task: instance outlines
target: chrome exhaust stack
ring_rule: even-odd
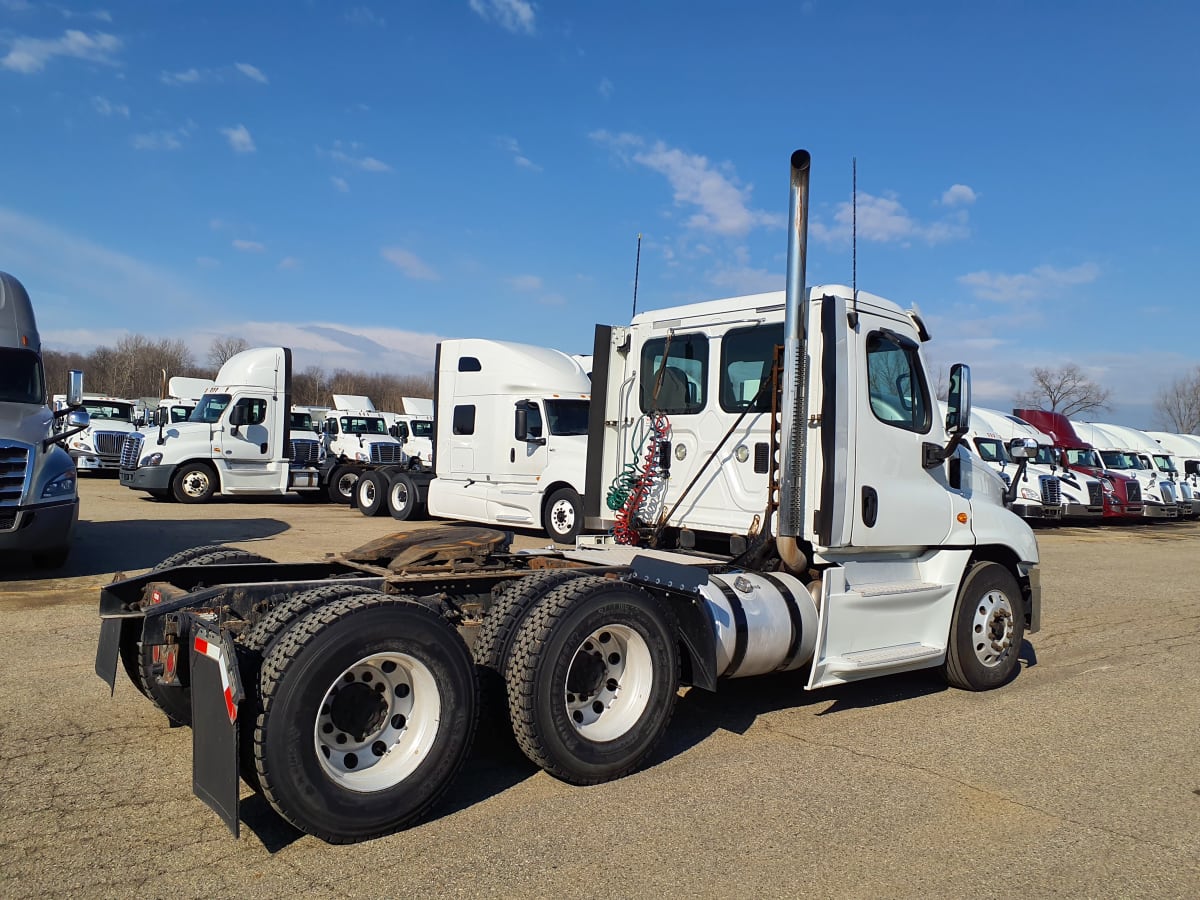
[[[779,520],[777,546],[781,559],[789,570],[802,574],[807,568],[807,560],[796,539],[803,535],[804,511],[803,477],[805,469],[807,442],[807,430],[804,416],[807,361],[805,344],[809,327],[809,305],[806,297],[805,272],[806,266],[809,181],[811,155],[802,149],[792,153],[784,335],[784,354],[781,411]]]

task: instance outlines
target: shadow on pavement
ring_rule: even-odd
[[[0,562],[0,582],[62,579],[150,568],[169,555],[190,547],[246,541],[274,536],[289,529],[288,523],[274,518],[230,519],[180,519],[171,520],[79,521],[73,536],[71,553],[65,565],[58,569],[36,569],[29,564],[28,557],[12,557]]]

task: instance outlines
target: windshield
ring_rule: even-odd
[[[975,442],[978,454],[983,459],[988,462],[999,463],[1004,463],[1011,462],[1006,449],[1001,441],[993,439],[976,438]]]
[[[1058,466],[1058,461],[1052,447],[1045,445],[1039,445],[1037,454],[1033,461],[1035,463],[1047,466]]]
[[[434,428],[434,424],[432,420],[414,420],[409,423],[411,434],[415,437],[433,437]]]
[[[586,436],[588,432],[589,400],[545,400],[544,405],[551,435],[581,435]]]
[[[85,400],[83,405],[92,420],[100,419],[132,422],[133,412],[132,404],[111,401]]]
[[[195,422],[214,423],[218,421],[229,404],[232,395],[224,394],[206,394],[201,399],[198,405],[192,412],[188,421]]]
[[[313,423],[311,414],[292,412],[290,415],[290,428],[294,430],[299,430],[314,431]]]
[[[1136,456],[1121,451],[1111,450],[1104,450],[1099,452],[1103,460],[1105,467],[1120,470],[1136,470],[1144,468]]]
[[[1172,457],[1164,455],[1154,455],[1153,458],[1155,464],[1160,471],[1171,473],[1177,473],[1178,471],[1173,461]]]
[[[1066,450],[1069,465],[1096,468],[1103,467],[1094,450],[1090,449],[1083,450],[1073,449]]]
[[[340,420],[341,429],[344,433],[353,434],[387,435],[388,431],[382,418],[350,416],[342,416]]]
[[[43,372],[40,357],[33,351],[21,349],[3,348],[0,352],[0,402],[7,402],[40,405],[45,404],[45,389]]]

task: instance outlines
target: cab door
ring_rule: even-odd
[[[268,397],[243,395],[235,400],[225,414],[220,433],[220,457],[222,468],[222,490],[228,493],[264,491],[283,486],[287,462],[280,459],[279,437],[270,426],[277,401]],[[239,425],[232,424],[234,419],[239,419]]]

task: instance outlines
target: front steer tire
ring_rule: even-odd
[[[282,817],[299,829],[331,843],[350,843],[386,835],[416,822],[439,800],[468,755],[476,721],[477,693],[474,667],[465,643],[445,617],[414,599],[373,593],[338,599],[309,613],[286,632],[265,657],[261,675],[263,711],[257,716],[254,745],[257,775],[265,797]]]
[[[218,490],[217,474],[209,464],[202,462],[184,463],[177,468],[171,479],[171,492],[175,499],[184,504],[198,504],[208,502]]]
[[[948,683],[953,687],[974,691],[988,690],[1003,685],[1011,679],[1017,670],[1025,625],[1024,599],[1020,586],[1009,570],[994,562],[982,562],[974,566],[963,580],[952,621],[943,673]]]
[[[533,762],[563,781],[586,786],[617,778],[634,771],[661,740],[673,712],[679,680],[678,630],[672,613],[647,591],[633,585],[596,576],[577,577],[547,594],[527,615],[514,642],[506,670],[509,711],[518,745]]]

